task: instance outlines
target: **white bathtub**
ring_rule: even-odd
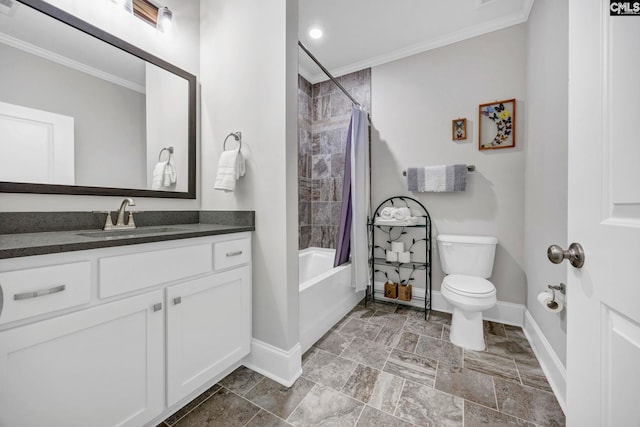
[[[364,296],[364,292],[355,292],[351,285],[351,265],[347,264],[333,269],[333,262],[335,253],[335,249],[310,248],[299,251],[299,278],[300,300],[299,306],[300,314],[300,341],[303,353],[307,350],[358,303]]]

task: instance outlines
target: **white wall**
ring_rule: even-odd
[[[253,337],[284,350],[289,350],[298,342],[297,157],[297,0],[203,0],[202,5],[201,69],[202,83],[202,209],[256,210],[256,224],[253,245]],[[213,189],[218,160],[226,136],[233,131],[242,131],[242,150],[246,157],[246,176],[239,180],[235,193],[225,193]],[[238,146],[230,137],[227,149]]]
[[[567,197],[568,97],[568,2],[564,0],[536,0],[528,24],[527,90],[528,94],[527,125],[525,211],[525,269],[528,283],[527,308],[562,362],[566,364],[566,310],[559,315],[547,313],[537,302],[536,295],[545,289],[548,284],[566,283],[566,264],[552,265],[546,257],[547,246],[555,243],[567,248]]]
[[[199,57],[200,52],[199,37],[200,1],[163,0],[163,5],[167,6],[173,11],[174,27],[170,33],[160,33],[140,19],[126,13],[112,1],[104,1],[48,0],[49,3],[74,15],[193,74],[198,75],[200,62]],[[48,195],[0,193],[0,211],[44,211],[99,210],[116,209],[122,197]],[[192,200],[148,198],[136,198],[138,209],[151,210],[191,210],[200,208],[199,199]]]
[[[418,199],[428,208],[435,227],[433,231],[434,247],[433,290],[439,290],[442,276],[434,237],[440,233],[484,235],[496,235],[499,241],[492,280],[496,287],[498,300],[525,304],[526,286],[523,265],[524,181],[524,160],[526,101],[526,25],[519,25],[372,68],[372,191],[374,207],[386,198],[396,195],[407,195]],[[478,104],[512,98],[517,98],[516,148],[478,151]],[[408,193],[402,171],[410,167],[445,164],[463,163],[476,165],[477,172],[469,175],[467,190],[463,193]],[[468,140],[454,143],[451,138],[451,120],[467,117]]]

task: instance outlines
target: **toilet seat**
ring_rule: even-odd
[[[443,279],[442,286],[452,293],[464,296],[480,298],[490,296],[496,293],[495,286],[490,281],[478,277],[452,274],[447,276]]]

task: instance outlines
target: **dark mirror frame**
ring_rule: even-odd
[[[110,34],[78,18],[41,0],[18,0],[18,2],[41,12],[55,19],[71,26],[85,33],[181,77],[188,80],[188,192],[157,191],[153,190],[82,186],[4,182],[0,180],[0,192],[21,193],[84,195],[100,195],[195,199],[196,195],[196,76],[189,73],[133,45]]]

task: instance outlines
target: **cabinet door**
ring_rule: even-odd
[[[162,302],[162,290],[5,331],[0,334],[0,426],[65,426],[139,426],[159,415],[163,409],[163,316],[161,308],[155,305]]]
[[[226,272],[209,276],[167,288],[167,394],[168,406],[173,405],[249,353],[251,333],[251,271],[249,267],[243,267]]]

